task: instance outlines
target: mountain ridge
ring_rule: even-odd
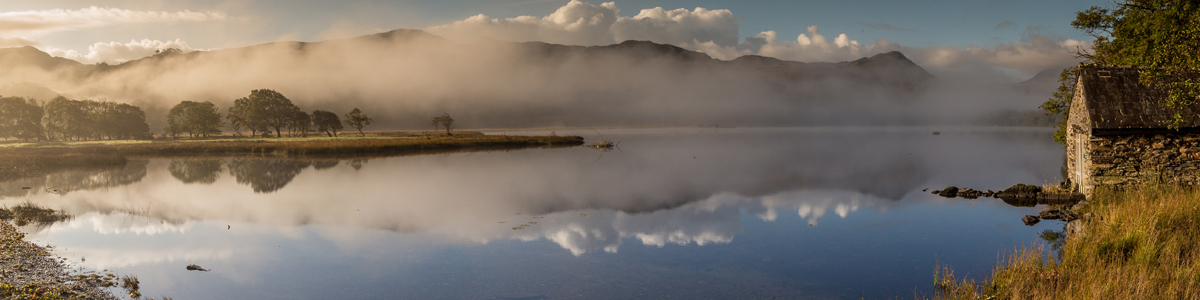
[[[490,126],[603,125],[615,124],[643,126],[686,124],[711,124],[769,126],[821,124],[906,122],[918,118],[893,113],[915,99],[938,79],[899,52],[888,52],[845,62],[799,62],[759,56],[743,56],[733,60],[720,60],[703,53],[668,44],[633,40],[609,45],[583,46],[488,40],[460,43],[419,30],[400,29],[381,33],[315,42],[273,42],[234,48],[184,53],[170,50],[118,64],[88,64],[53,56],[31,47],[0,49],[0,71],[0,84],[23,82],[40,85],[70,98],[107,99],[143,106],[153,127],[165,122],[159,115],[180,101],[210,101],[224,108],[253,89],[275,89],[306,109],[347,110],[355,106],[381,115],[379,119],[402,120],[381,126],[417,127],[428,123],[419,120],[446,112]],[[846,119],[843,114],[867,116]]]

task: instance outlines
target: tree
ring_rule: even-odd
[[[241,131],[244,130],[250,130],[252,137],[257,132],[256,128],[250,125],[247,118],[248,104],[249,100],[246,98],[239,98],[234,101],[234,105],[228,108],[226,116],[229,126],[238,136],[242,136]]]
[[[325,132],[328,136],[337,137],[338,131],[343,130],[342,123],[337,115],[333,112],[321,110],[315,110],[312,115],[314,127],[315,126],[317,132]]]
[[[1086,32],[1095,38],[1093,53],[1082,52],[1077,53],[1089,63],[1100,65],[1128,65],[1144,67],[1139,79],[1141,84],[1168,92],[1168,97],[1161,100],[1163,106],[1175,112],[1173,120],[1164,125],[1176,130],[1196,116],[1185,116],[1179,113],[1180,109],[1191,105],[1200,98],[1200,52],[1200,22],[1200,0],[1125,0],[1113,8],[1092,7],[1086,11],[1078,12],[1072,26]],[[1042,107],[1049,114],[1066,114],[1073,91],[1075,69],[1066,69],[1060,77],[1061,87]]]
[[[220,127],[222,126],[221,114],[213,102],[204,102],[182,101],[174,107],[168,112],[167,119],[168,124],[164,129],[164,133],[176,137],[181,133],[187,133],[192,137],[207,137],[221,133]]]
[[[22,139],[26,141],[33,139],[42,140],[42,120],[44,113],[43,109],[35,100],[16,97],[0,97],[0,134],[6,138],[10,137]]]
[[[275,91],[267,89],[252,90],[250,96],[235,100],[234,106],[230,108],[230,121],[235,130],[249,129],[252,136],[257,136],[257,132],[268,131],[273,128],[277,137],[282,137],[281,131],[290,125],[295,117],[295,112],[299,110],[290,100],[283,95]]]
[[[440,122],[440,118],[438,117],[431,117],[430,124],[435,127],[435,131],[437,131],[440,127],[439,128]]]
[[[441,126],[447,130],[447,135],[452,135],[451,131],[455,120],[447,113],[442,114],[444,115],[435,118]]]
[[[80,101],[72,100],[59,96],[44,104],[44,116],[42,120],[45,134],[52,139],[67,141],[84,139],[91,136],[94,126],[91,114],[86,111],[84,102]]]
[[[312,118],[307,112],[302,111],[298,110],[294,112],[292,122],[288,127],[293,131],[293,135],[299,135],[307,137],[307,134],[313,130],[313,125]]]
[[[345,119],[344,121],[346,125],[356,129],[360,132],[360,135],[365,137],[365,134],[362,132],[362,128],[372,123],[373,119],[367,116],[361,112],[358,108],[354,108],[353,110],[348,113],[344,115]]]

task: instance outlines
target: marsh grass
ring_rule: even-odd
[[[1059,254],[1061,261],[1048,257],[1044,247],[1022,247],[1001,261],[989,279],[982,281],[957,279],[950,267],[938,265],[935,274],[936,299],[1200,299],[1200,246],[1200,189],[1159,184],[1121,190],[1105,189],[1098,190],[1085,210],[1094,214],[1083,222],[1083,230],[1066,239]]]
[[[47,208],[31,203],[26,202],[15,206],[0,208],[0,221],[12,221],[18,226],[24,226],[29,224],[33,224],[39,226],[47,226],[55,223],[72,219],[72,216],[60,211]]]

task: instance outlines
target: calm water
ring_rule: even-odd
[[[606,138],[621,139],[620,151],[603,152],[581,147],[349,160],[288,160],[253,158],[198,158],[133,160],[125,168],[74,171],[0,185],[4,205],[32,202],[76,215],[70,222],[25,229],[34,241],[50,244],[74,266],[138,275],[144,295],[192,299],[524,299],[889,298],[931,294],[933,269],[937,261],[954,266],[958,274],[987,275],[999,257],[1019,246],[1043,243],[1038,233],[1063,228],[1059,221],[1024,227],[1018,218],[1041,208],[1013,207],[992,199],[943,199],[921,191],[951,185],[998,190],[1016,183],[1040,184],[1058,179],[1064,153],[1045,130],[997,129],[940,129],[941,135],[915,129],[706,129],[605,131]],[[199,264],[212,272],[186,272],[187,264]],[[592,131],[560,132],[595,139]]]

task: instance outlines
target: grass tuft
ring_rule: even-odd
[[[1200,189],[1168,185],[1150,185],[1122,190],[1110,189],[1097,190],[1086,209],[1093,217],[1083,220],[1083,229],[1066,240],[1060,252],[1061,261],[1049,258],[1041,247],[1022,247],[1000,262],[990,278],[982,282],[956,280],[950,268],[939,265],[935,273],[936,299],[1200,299],[1200,265],[1195,259],[1200,252]]]

